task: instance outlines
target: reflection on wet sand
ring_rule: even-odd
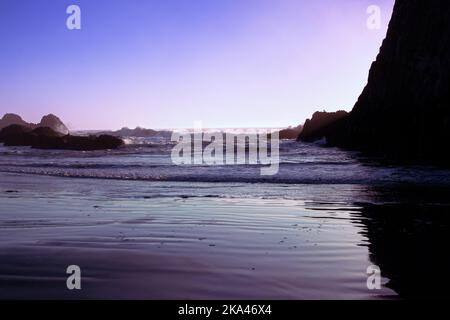
[[[361,221],[364,226],[362,234],[368,239],[368,247],[371,261],[380,267],[383,276],[389,280],[386,286],[398,293],[401,298],[441,298],[449,296],[448,288],[450,284],[450,279],[447,274],[450,269],[450,261],[448,253],[448,240],[450,228],[450,193],[449,189],[409,187],[380,188],[372,188],[371,192],[375,197],[374,202],[370,204],[361,204],[361,213],[354,214],[361,217]]]
[[[372,186],[348,184],[255,184],[150,182],[49,177],[33,175],[1,174],[0,187],[0,298],[15,299],[55,298],[60,299],[326,299],[373,299],[448,296],[445,289],[449,281],[445,273],[449,266],[445,241],[449,230],[450,190],[443,187]],[[81,292],[73,292],[66,289],[66,267],[73,264],[80,265],[83,275]],[[372,264],[380,266],[383,278],[381,290],[368,290],[366,269]]]

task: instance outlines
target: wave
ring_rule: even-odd
[[[186,166],[177,166],[171,163],[163,164],[136,163],[132,164],[116,163],[111,164],[107,163],[106,164],[98,163],[63,163],[59,164],[55,163],[27,163],[23,164],[15,163],[0,163],[0,167],[30,168],[39,168],[70,169],[100,169],[98,170],[117,169],[127,170],[136,169],[152,169],[174,167],[172,168],[183,167],[188,167]],[[288,161],[281,161],[277,163],[281,166],[319,166],[323,165],[338,166],[345,166],[357,163],[353,161],[309,161],[302,162]],[[230,167],[232,166],[237,168],[242,167],[248,167],[247,163],[243,165],[234,164],[236,165],[217,165],[213,166],[205,164],[197,164],[191,166],[197,168],[211,168]],[[260,165],[250,165],[255,166],[261,167]]]
[[[116,180],[135,181],[164,182],[187,182],[194,183],[198,182],[213,183],[241,183],[283,184],[290,185],[294,184],[305,185],[391,185],[401,184],[443,186],[450,186],[450,172],[444,174],[437,172],[433,175],[429,175],[420,172],[413,175],[405,175],[384,171],[373,174],[360,175],[356,174],[351,174],[345,175],[340,174],[334,175],[325,173],[321,174],[312,173],[310,174],[300,174],[296,176],[288,172],[272,176],[262,176],[256,173],[244,175],[228,174],[222,174],[219,172],[214,172],[210,174],[204,174],[194,171],[189,174],[183,173],[164,173],[158,172],[147,174],[141,173],[119,172],[115,173],[107,171],[58,171],[50,170],[48,171],[29,168],[19,169],[8,169],[0,168],[0,172],[22,174],[41,175],[68,178],[91,179]]]
[[[168,146],[174,145],[165,141],[147,145],[129,145],[124,148],[112,151],[92,152],[53,151],[18,148],[0,147],[0,172],[43,175],[73,178],[186,182],[250,183],[283,184],[365,184],[369,185],[380,184],[410,183],[427,184],[450,185],[450,170],[438,170],[428,168],[384,166],[372,165],[354,153],[332,148],[324,148],[316,145],[289,141],[281,144],[279,171],[276,176],[260,176],[261,165],[223,165],[219,166],[199,165],[191,165],[177,166],[172,163]]]

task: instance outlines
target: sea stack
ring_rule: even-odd
[[[348,112],[344,111],[330,112],[322,111],[324,112],[315,112],[311,119],[307,119],[303,127],[303,129],[298,136],[298,140],[309,142],[321,139],[331,132],[337,124],[348,116]]]
[[[52,114],[50,114],[43,117],[38,125],[38,127],[45,127],[50,128],[55,131],[62,134],[66,135],[69,134],[69,131],[65,124],[56,116]]]
[[[367,84],[350,115],[333,130],[326,135],[328,144],[366,151],[385,156],[410,160],[430,160],[450,164],[450,153],[446,150],[450,139],[450,0],[397,0],[387,34],[376,60],[371,67]]]
[[[13,125],[18,125],[28,127],[30,127],[30,124],[23,120],[19,115],[11,113],[6,113],[0,120],[0,130],[6,127]]]
[[[27,146],[39,149],[56,149],[69,150],[88,151],[114,149],[118,148],[124,145],[124,141],[119,137],[104,134],[85,136],[78,136],[70,135],[69,131],[62,121],[56,116],[51,114],[43,117],[39,124],[26,123],[20,116],[13,114],[6,114],[0,121],[0,142],[7,146]]]
[[[29,123],[23,120],[19,115],[12,113],[6,113],[0,120],[0,130],[1,130],[12,125],[19,125],[31,129],[42,128],[40,127],[50,128],[54,131],[59,133],[65,135],[69,134],[69,131],[65,124],[55,115],[51,114],[44,116],[38,124],[33,123]]]

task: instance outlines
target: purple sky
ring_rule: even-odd
[[[133,127],[170,128],[192,127],[195,121],[202,121],[205,127],[280,127],[300,124],[316,110],[351,109],[366,83],[370,64],[375,58],[386,32],[394,0],[144,0],[0,0],[0,113],[13,112],[22,115],[25,120],[37,122],[43,114],[55,113],[73,129],[115,129],[125,126]],[[77,3],[82,9],[82,30],[69,31],[66,27],[66,7]],[[366,25],[368,5],[381,6],[381,30],[369,30]]]

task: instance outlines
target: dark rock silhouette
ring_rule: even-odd
[[[52,114],[47,115],[42,118],[39,124],[29,123],[23,120],[20,116],[15,114],[10,113],[4,115],[2,119],[0,119],[0,130],[11,125],[20,125],[28,128],[33,129],[41,127],[49,127],[55,131],[65,135],[69,134],[69,131],[65,124],[56,116]]]
[[[449,297],[447,288],[450,284],[450,278],[441,276],[450,269],[450,260],[447,254],[448,248],[448,235],[450,231],[450,217],[448,213],[450,209],[450,194],[448,188],[442,188],[418,186],[406,186],[402,187],[371,187],[369,191],[378,203],[360,203],[354,204],[361,207],[361,212],[352,214],[356,219],[361,218],[357,223],[364,229],[360,234],[368,239],[367,245],[372,263],[380,267],[382,275],[388,279],[387,287],[391,288],[403,298],[426,299]]]
[[[281,139],[292,140],[296,140],[299,136],[300,132],[302,131],[303,127],[304,126],[300,125],[296,127],[289,127],[285,129],[280,130],[279,133],[279,138]]]
[[[114,149],[118,148],[124,144],[123,140],[117,137],[112,136],[108,135],[92,136],[77,136],[68,135],[61,137],[46,137],[37,141],[32,147],[40,149],[64,149],[69,150],[88,151],[101,150]]]
[[[376,60],[371,67],[367,84],[348,118],[325,135],[329,144],[368,152],[399,159],[431,160],[449,164],[450,160],[450,153],[446,150],[450,136],[450,2],[442,0],[423,1],[419,0],[397,0],[387,34]]]
[[[80,136],[64,135],[48,127],[39,127],[35,129],[31,129],[28,127],[15,124],[4,128],[0,131],[0,143],[4,143],[5,146],[30,146],[39,149],[58,149],[71,150],[88,151],[97,150],[116,149],[124,144],[123,140],[117,137],[108,135],[92,136]]]
[[[32,134],[36,136],[51,137],[60,137],[64,136],[64,134],[57,132],[51,128],[49,127],[39,127],[31,131],[31,135]]]
[[[307,119],[305,123],[301,132],[298,137],[298,140],[310,142],[321,139],[330,133],[335,128],[336,124],[343,120],[343,119],[347,118],[348,114],[346,111],[329,112],[314,112],[312,119]]]
[[[48,127],[38,127],[30,132],[30,136],[31,142],[29,145],[35,148],[43,148],[41,147],[51,143],[55,143],[59,141],[58,145],[62,145],[61,141],[62,141],[63,134],[59,133]],[[60,149],[55,147],[54,149]]]
[[[4,143],[7,146],[30,146],[32,143],[32,137],[31,133],[32,129],[27,126],[17,124],[13,124],[0,130],[0,143]]]

